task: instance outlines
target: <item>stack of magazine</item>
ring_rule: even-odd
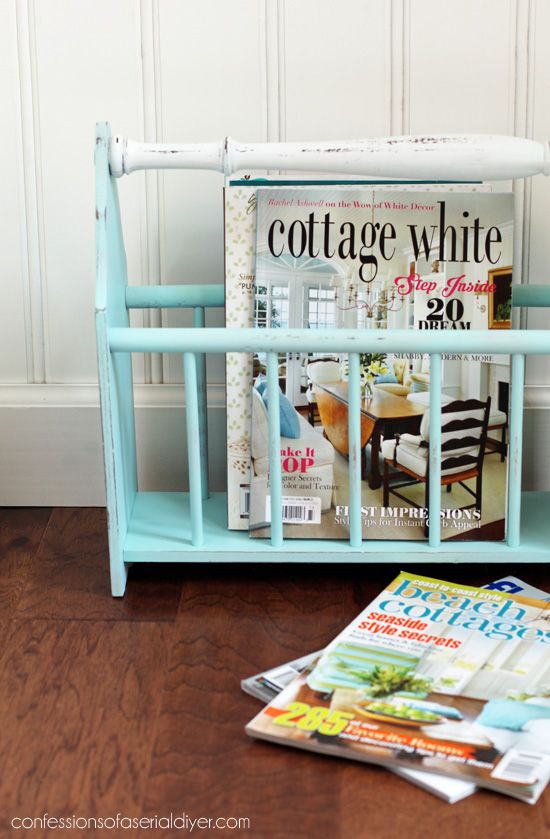
[[[269,704],[245,727],[250,736],[325,754],[379,764],[452,804],[484,786],[534,805],[550,777],[550,596],[514,577],[502,578],[479,589],[402,572],[360,615],[324,649],[242,681],[242,690]]]

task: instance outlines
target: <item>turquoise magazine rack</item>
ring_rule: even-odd
[[[128,282],[116,180],[121,175],[148,168],[201,168],[226,172],[264,168],[449,181],[516,178],[549,172],[546,146],[520,138],[459,136],[371,140],[346,144],[240,144],[227,139],[220,143],[172,146],[137,143],[111,135],[108,124],[99,123],[96,140],[96,219],[97,255],[96,327],[107,500],[112,595],[123,596],[130,565],[140,562],[360,562],[364,563],[509,562],[546,562],[550,557],[550,492],[521,492],[524,375],[526,355],[550,354],[550,331],[532,330],[437,332],[402,330],[365,330],[241,329],[205,328],[205,309],[224,307],[224,284],[132,286]],[[379,541],[361,538],[360,352],[429,353],[430,357],[430,525],[428,541]],[[350,531],[348,540],[283,540],[278,387],[278,353],[297,352],[349,353],[349,429]],[[509,480],[506,542],[442,541],[440,529],[441,437],[441,358],[444,353],[497,353],[511,355],[511,391],[509,421]],[[205,353],[263,352],[267,358],[270,481],[272,514],[271,539],[251,540],[247,532],[227,530],[226,493],[209,492]],[[131,354],[145,352],[179,353],[183,355],[189,492],[138,492]],[[191,308],[195,326],[188,328],[134,328],[128,323],[131,308]],[[513,306],[550,306],[550,286],[514,286]]]

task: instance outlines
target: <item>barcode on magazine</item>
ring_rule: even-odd
[[[246,485],[240,485],[240,518],[248,518],[250,510],[250,488]]]
[[[516,750],[511,748],[505,755],[491,774],[491,777],[506,781],[528,784],[533,784],[541,778],[545,769],[547,773],[549,769],[549,757],[541,753]]]
[[[292,524],[319,524],[321,521],[321,499],[317,497],[294,497],[290,496],[282,498],[282,519],[283,523]],[[271,522],[271,496],[266,496],[266,521]]]

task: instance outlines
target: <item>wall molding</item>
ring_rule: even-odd
[[[142,86],[142,112],[143,134],[145,142],[161,142],[163,137],[162,122],[162,101],[160,76],[159,21],[157,0],[139,0],[140,70]],[[161,173],[157,171],[145,171],[144,212],[142,216],[141,244],[142,282],[151,285],[161,284],[162,278],[160,207]],[[164,381],[162,353],[149,353],[144,355],[144,374],[146,383],[160,384]],[[162,309],[151,309],[142,311],[143,324],[147,327],[163,327]]]
[[[286,56],[285,23],[286,0],[278,0],[274,3],[266,0],[266,36],[268,48],[267,56],[273,66],[276,58],[276,74],[272,72],[272,78],[276,80],[276,87],[271,83],[268,93],[268,114],[272,109],[276,109],[277,117],[276,133],[273,139],[277,141],[286,141],[287,136],[286,115]],[[277,95],[273,105],[269,105],[269,96]],[[273,130],[276,126],[267,126]]]
[[[96,384],[0,384],[0,408],[26,409],[33,408],[99,408],[99,390]],[[134,389],[135,408],[157,407],[185,407],[185,389],[183,384],[165,384],[161,385],[135,384]],[[209,384],[207,391],[208,407],[214,409],[225,409],[225,384]]]
[[[22,0],[15,4],[15,10],[21,127],[24,207],[23,229],[26,242],[26,249],[23,255],[24,296],[27,309],[26,316],[27,331],[28,377],[29,382],[46,382],[48,377],[47,326],[47,305],[45,243],[40,125],[35,15],[35,0]]]
[[[545,410],[550,409],[550,385],[546,384],[534,385],[530,384],[525,386],[524,393],[524,404],[526,410]]]
[[[11,408],[15,409],[42,408],[79,408],[84,407],[95,408],[99,407],[99,393],[98,386],[94,384],[0,384],[0,409]],[[185,407],[185,388],[183,384],[136,384],[134,388],[134,397],[136,409],[140,408]],[[550,384],[528,384],[524,389],[525,409],[530,410],[550,410]],[[208,384],[207,397],[209,409],[225,409],[225,384]]]
[[[402,21],[403,19],[402,46],[403,57],[402,62],[402,116],[401,133],[406,134],[410,134],[410,86],[411,64],[411,0],[399,0],[403,3]]]
[[[406,87],[405,82],[405,0],[391,0],[389,11],[389,43],[387,44],[390,82],[389,100],[390,104],[389,115],[389,134],[393,136],[404,134],[405,92]]]
[[[513,24],[515,29],[511,57],[514,69],[513,106],[513,114],[511,130],[516,136],[533,137],[534,123],[534,112],[535,6],[532,0],[516,0]],[[514,270],[514,281],[525,284],[530,282],[530,236],[532,197],[532,182],[530,178],[514,182],[515,203]],[[528,328],[529,318],[529,310],[522,310],[519,315],[519,326],[523,329]]]
[[[98,388],[94,384],[71,385],[22,385],[0,385],[0,407],[3,431],[3,445],[0,451],[0,506],[103,506],[105,502],[102,448]],[[187,476],[184,400],[184,389],[177,385],[140,385],[135,387],[139,487],[143,490],[177,491],[186,488]],[[548,489],[547,463],[550,451],[544,441],[550,440],[550,385],[528,386],[525,391],[524,484],[526,489]],[[208,388],[208,419],[211,443],[210,474],[211,488],[216,491],[225,488],[225,386],[219,383]],[[535,450],[533,440],[541,441]]]
[[[282,64],[280,51],[281,45],[279,22],[280,22],[280,1],[265,0],[261,20],[263,28],[264,48],[262,55],[263,65],[262,70],[265,81],[265,136],[267,141],[274,142],[280,141],[282,120],[281,103],[285,98],[281,95],[281,84],[285,82],[281,77],[281,71]]]
[[[99,395],[97,385],[56,385],[0,385],[0,410],[2,419],[3,445],[0,451],[0,506],[103,506],[105,502]],[[144,490],[178,491],[186,488],[187,474],[184,399],[184,388],[176,385],[135,385],[135,408],[139,487]],[[222,490],[225,479],[225,420],[225,385],[215,385],[208,388],[208,421],[211,434],[212,448],[210,479],[212,490]]]
[[[11,408],[15,409],[42,408],[79,408],[84,407],[95,408],[99,407],[99,392],[97,384],[0,384],[0,409]],[[185,407],[185,388],[183,384],[136,384],[134,388],[135,408]],[[550,384],[527,384],[524,390],[525,408],[529,410],[550,410]],[[208,384],[207,397],[209,409],[225,409],[225,384]]]

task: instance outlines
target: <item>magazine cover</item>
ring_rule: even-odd
[[[255,286],[256,212],[258,182],[247,177],[231,182],[224,188],[224,268],[225,290],[225,320],[227,328],[248,328],[254,325]],[[245,353],[226,353],[226,407],[228,510],[228,530],[249,530],[250,467],[250,432],[252,412],[251,392],[254,370],[253,357]],[[261,179],[262,189],[280,186],[282,178]],[[284,183],[299,191],[311,186],[300,181],[289,181],[285,179]]]
[[[261,673],[241,681],[241,687],[244,692],[266,703],[270,702],[300,674],[314,664],[315,660],[319,658],[322,652],[317,652]],[[391,770],[408,781],[435,795],[448,803],[455,803],[474,793],[477,789],[474,783],[427,772],[421,772],[413,769],[393,768]]]
[[[256,196],[259,183],[246,177],[236,182],[231,182],[224,190],[224,238],[225,320],[227,328],[248,328],[254,325],[256,221]],[[226,353],[226,406],[228,509],[228,530],[249,530],[250,467],[250,431],[252,412],[251,392],[253,377],[253,358],[247,353]],[[280,178],[262,179],[262,187],[267,188],[271,181],[280,186]],[[306,188],[303,183],[284,180],[298,190]]]
[[[324,753],[388,766],[442,774],[489,788],[535,804],[550,777],[550,602],[519,595],[455,584],[402,572],[325,650],[311,667],[296,678],[245,727],[250,736]]]
[[[256,272],[254,322],[258,328],[469,330],[510,328],[513,224],[512,194],[452,193],[321,186],[298,192],[288,187],[257,190]],[[430,362],[428,354],[361,353],[362,525],[365,539],[427,539],[428,530]],[[334,354],[280,353],[279,368],[284,535],[288,538],[349,538],[348,415],[348,358]],[[506,485],[506,443],[509,379],[509,356],[444,354],[442,365],[442,539],[502,540],[505,535]],[[254,355],[252,402],[250,526],[251,536],[268,537],[271,516],[268,467],[265,353]]]
[[[317,651],[242,680],[241,687],[244,692],[265,703],[269,703],[300,674],[315,663],[323,651]],[[402,777],[414,784],[450,803],[455,803],[475,792],[476,788],[474,783],[416,770],[396,768],[392,770]],[[549,593],[536,588],[513,576],[507,576],[483,586],[483,588],[515,594],[522,593],[527,597],[545,601],[550,601]]]
[[[254,323],[255,292],[256,232],[256,194],[259,187],[258,182],[245,177],[229,184],[224,191],[224,237],[226,324],[228,328],[252,327]],[[227,435],[228,530],[249,530],[250,463],[250,432],[252,409],[253,358],[245,353],[227,353],[226,360]],[[422,188],[431,191],[450,190],[460,192],[489,192],[487,185],[461,185],[443,186],[435,184]],[[272,176],[270,181],[261,181],[264,189],[272,180],[274,187],[280,188],[281,182]],[[388,185],[387,189],[393,188],[401,191],[415,187],[400,185],[392,187]],[[296,182],[293,188],[298,190],[310,188],[310,184],[301,186]],[[257,361],[254,368],[257,376],[258,368]]]

